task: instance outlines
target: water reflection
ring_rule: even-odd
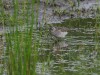
[[[51,33],[47,30],[42,29],[40,30],[34,30],[33,37],[33,44],[34,46],[34,42],[38,47],[39,60],[37,64],[37,73],[39,73],[38,75],[40,74],[41,75],[42,69],[43,67],[45,71],[44,71],[43,75],[57,75],[57,74],[61,75],[65,74],[66,75],[66,74],[71,75],[76,73],[76,75],[82,75],[83,72],[84,72],[84,74],[83,75],[88,75],[86,74],[85,74],[86,72],[87,74],[86,69],[89,70],[91,70],[97,68],[96,71],[100,71],[98,69],[99,66],[100,68],[100,62],[98,61],[99,53],[95,48],[96,44],[97,43],[97,45],[100,45],[99,41],[98,44],[94,39],[96,38],[94,36],[95,32],[95,28],[70,28],[69,34],[65,37],[65,39],[57,41],[58,40],[54,40],[50,39],[53,37],[51,35],[47,35]],[[78,74],[79,72],[80,72],[80,74]],[[88,72],[89,75],[90,72]],[[100,37],[99,35],[98,37]],[[99,38],[98,40],[100,40]],[[82,73],[81,72],[80,71],[82,71]]]
[[[69,34],[65,37],[65,39],[57,41],[58,40],[52,40],[52,35],[49,35],[45,41],[41,43],[45,44],[45,52],[47,52],[43,55],[46,56],[50,55],[49,56],[49,60],[50,58],[49,63],[50,63],[49,65],[49,69],[48,69],[50,73],[50,75],[55,75],[59,74],[60,75],[66,74],[73,75],[71,74],[81,75],[83,72],[83,75],[90,74],[90,72],[88,71],[87,73],[86,69],[88,70],[91,70],[96,68],[98,64],[99,67],[100,65],[97,63],[99,63],[98,58],[98,52],[95,48],[96,42],[94,39],[96,38],[94,36],[95,32],[95,28],[70,28]],[[45,57],[45,60],[48,59],[48,56],[47,58]],[[47,61],[43,61],[47,63],[49,62]],[[45,36],[42,38],[46,38]],[[98,71],[100,70],[95,70]],[[78,72],[81,71],[80,73]],[[46,66],[45,68],[47,68]],[[49,46],[46,46],[47,45]],[[46,73],[47,75],[47,72]]]
[[[58,53],[58,52],[66,50],[68,46],[68,43],[65,41],[57,41],[59,42],[55,41],[53,44],[52,51],[53,49],[53,53]]]

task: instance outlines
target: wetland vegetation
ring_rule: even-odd
[[[99,16],[100,8],[99,4],[100,2],[99,0],[93,1],[95,0],[0,0],[0,52],[0,74],[3,75],[99,75],[100,73],[100,50],[99,52],[100,46],[100,22]],[[56,34],[63,32],[64,29],[60,31],[60,28],[66,28],[68,29],[68,33],[63,39],[53,36],[50,31],[50,27],[59,27]]]

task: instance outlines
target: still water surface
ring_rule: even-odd
[[[100,74],[100,70],[99,51],[100,42],[99,44],[100,38],[100,29],[95,27],[95,26],[94,22],[84,23],[86,22],[85,20],[83,24],[83,19],[82,22],[73,22],[69,23],[66,21],[60,24],[54,24],[51,26],[66,27],[69,29],[68,34],[64,39],[58,41],[57,38],[50,34],[50,32],[48,28],[49,27],[45,28],[34,29],[33,32],[33,46],[34,44],[34,43],[38,45],[39,44],[38,48],[37,48],[39,56],[38,54],[38,57],[39,59],[36,66],[37,75],[98,75]]]
[[[84,27],[78,26],[76,27],[70,26],[66,26],[65,24],[65,27],[69,27],[69,32],[67,36],[62,40],[58,41],[56,40],[58,39],[51,35],[48,35],[51,33],[47,30],[41,29],[41,31],[36,31],[33,36],[36,37],[38,37],[37,39],[37,41],[39,37],[40,40],[40,48],[38,48],[39,54],[39,59],[40,59],[38,63],[37,64],[37,75],[99,75],[100,73],[100,68],[99,53],[99,49],[98,49],[100,45],[99,41],[100,39],[98,35],[96,38],[96,28],[92,27],[85,27],[87,25],[84,25]],[[60,26],[62,25],[58,24],[60,25],[55,24],[53,25]],[[36,40],[34,37],[33,41]],[[42,33],[41,37],[40,35]],[[62,24],[63,26],[63,23]],[[83,23],[82,25],[83,26]]]

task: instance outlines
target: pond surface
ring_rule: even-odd
[[[39,55],[39,62],[37,64],[37,75],[99,75],[100,73],[100,67],[99,54],[99,50],[100,42],[99,44],[100,38],[98,31],[100,30],[100,29],[96,29],[95,26],[94,22],[95,21],[89,20],[93,22],[84,22],[88,25],[84,25],[81,21],[80,26],[76,25],[76,27],[75,27],[72,25],[68,25],[67,21],[66,21],[61,24],[55,24],[52,26],[59,26],[68,27],[69,29],[68,35],[62,40],[61,41],[57,41],[57,37],[56,39],[53,35],[48,35],[51,33],[47,30],[41,29],[40,31],[36,31],[33,36],[38,38],[37,39],[37,40],[42,39],[38,42],[40,42],[40,48],[38,49]],[[33,38],[33,42],[35,40],[36,42],[36,38]],[[76,22],[73,23],[77,23],[77,20]],[[95,34],[97,33],[98,35]],[[41,34],[43,35],[40,35]]]
[[[33,44],[34,46],[34,42],[38,45],[38,49],[37,47],[38,53],[39,54],[38,57],[39,59],[36,65],[36,67],[37,75],[99,75],[100,73],[100,63],[99,59],[100,55],[99,51],[100,47],[100,31],[99,24],[98,22],[96,26],[96,24],[95,19],[78,19],[80,20],[74,19],[76,20],[72,19],[74,20],[66,20],[62,23],[58,24],[55,24],[49,25],[46,27],[35,29],[33,31]],[[50,34],[49,27],[52,26],[65,27],[69,29],[68,31],[68,35],[63,39],[58,41],[58,39],[57,38]],[[13,27],[9,29],[14,29]],[[19,26],[19,30],[20,32],[20,28]],[[10,33],[13,31],[11,30],[12,31],[8,33]]]
[[[97,28],[95,22],[96,22],[95,19],[72,19],[70,20],[66,20],[62,23],[58,24],[52,24],[52,26],[65,27],[66,27],[69,29],[68,34],[64,39],[59,41],[52,35],[50,33],[48,27],[50,26],[44,27],[46,25],[41,26],[44,28],[36,29],[34,29],[33,32],[33,46],[35,41],[38,45],[39,43],[38,49],[39,59],[36,66],[37,75],[100,75],[100,61],[99,55],[100,55],[99,51],[100,47],[100,28],[98,22],[97,24]],[[46,15],[45,17],[50,19],[47,19],[48,22],[49,20],[48,24],[53,23],[58,23],[63,21],[61,21],[59,21],[58,17],[53,15],[52,14],[52,8],[48,7],[48,10],[45,11],[49,11],[44,15]],[[40,6],[39,21],[41,22],[42,18],[43,19],[44,7],[41,3]],[[8,12],[11,14],[13,14],[13,9]],[[23,31],[22,27],[19,27],[19,31]],[[11,29],[16,31],[16,28],[9,28]],[[61,19],[64,18],[63,20],[66,18],[65,16],[63,17],[61,17]],[[88,5],[92,5],[91,2],[88,2],[91,4],[86,4]],[[10,22],[9,19],[8,17],[7,21]],[[22,14],[23,14],[23,12],[19,12]],[[8,25],[9,27],[9,23],[7,23]],[[50,16],[50,17],[47,16],[51,15]],[[23,24],[18,24],[21,25]],[[90,0],[92,1],[94,0]],[[93,1],[92,3],[94,3]],[[83,7],[82,5],[81,7]],[[22,19],[21,21],[23,21]]]

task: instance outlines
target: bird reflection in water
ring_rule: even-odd
[[[68,44],[64,41],[58,41],[60,42],[55,42],[53,45],[52,49],[54,54],[57,53],[58,53],[67,49],[68,48]]]

